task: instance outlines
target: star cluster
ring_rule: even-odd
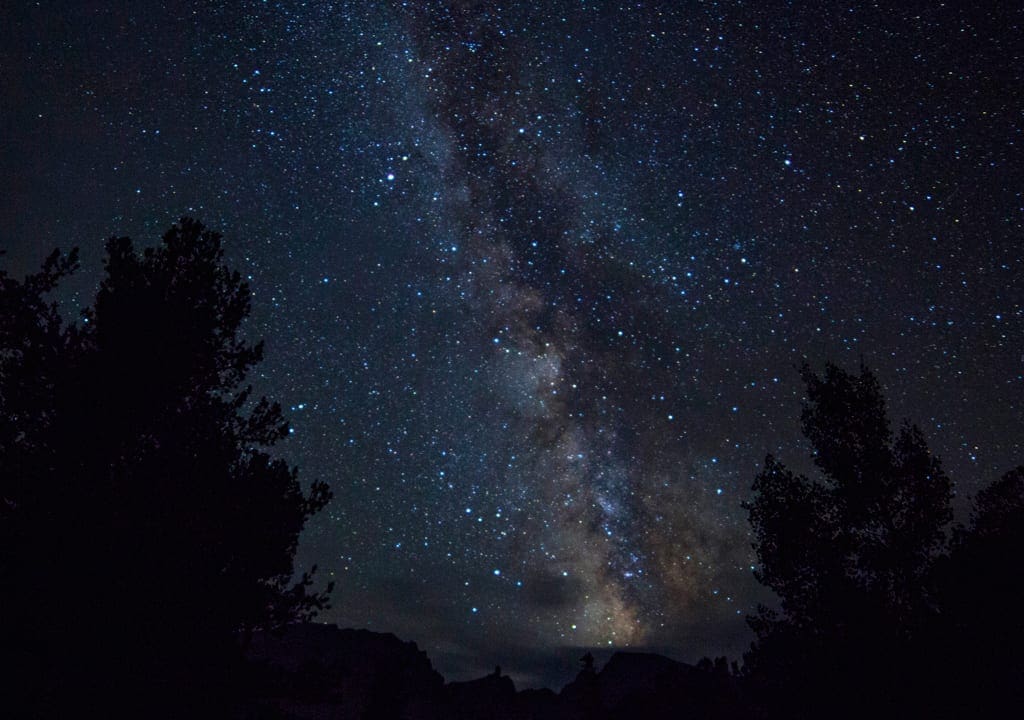
[[[528,685],[567,680],[578,647],[658,647],[685,659],[742,651],[749,641],[743,617],[767,596],[757,587],[743,501],[767,451],[797,466],[808,452],[799,435],[799,362],[868,363],[883,378],[894,415],[918,421],[965,497],[1022,459],[1024,268],[1022,12],[1011,3],[968,9],[960,3],[526,2],[281,2],[78,4],[58,12],[39,3],[17,3],[3,23],[3,240],[15,271],[29,271],[52,246],[82,245],[85,269],[65,301],[70,309],[86,303],[98,275],[102,238],[115,233],[150,241],[182,213],[226,234],[231,261],[247,275],[253,291],[252,335],[268,339],[258,389],[285,403],[294,427],[282,450],[309,477],[329,481],[336,499],[309,527],[298,556],[339,583],[327,621],[389,631],[419,642],[451,677],[479,674],[501,662]]]

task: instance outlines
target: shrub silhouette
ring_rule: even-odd
[[[166,233],[160,246],[137,253],[127,237],[108,240],[105,274],[92,309],[85,311],[81,326],[67,325],[44,297],[76,268],[76,256],[51,255],[40,272],[19,282],[0,274],[0,505],[5,655],[21,669],[12,682],[29,710],[41,716],[90,709],[109,716],[151,702],[147,714],[178,714],[188,707],[205,709],[228,702],[240,634],[310,617],[325,606],[328,592],[312,592],[309,574],[293,583],[293,556],[303,523],[331,499],[327,486],[317,481],[304,493],[294,470],[267,450],[288,433],[278,405],[253,397],[244,380],[264,349],[241,338],[239,329],[250,311],[250,292],[239,276],[224,266],[220,236],[185,218]]]

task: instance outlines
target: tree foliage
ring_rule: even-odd
[[[916,426],[906,424],[893,434],[881,388],[872,373],[862,366],[856,375],[829,364],[821,377],[805,366],[801,372],[808,391],[800,421],[818,474],[812,478],[792,471],[770,455],[754,481],[754,499],[747,505],[758,562],[757,578],[779,596],[779,610],[762,607],[749,621],[758,638],[745,658],[744,675],[769,716],[786,718],[892,716],[947,718],[994,715],[1001,708],[1024,703],[1024,668],[1019,651],[1024,643],[1024,581],[1013,565],[1024,551],[1024,466],[1010,472],[977,494],[971,521],[950,531],[952,484]]]
[[[268,449],[288,433],[279,405],[253,396],[245,378],[262,357],[264,345],[247,342],[240,331],[250,309],[250,290],[224,263],[220,236],[185,218],[166,233],[160,246],[138,253],[127,237],[108,240],[105,273],[92,308],[84,312],[81,326],[65,324],[46,296],[76,267],[76,256],[51,255],[40,272],[20,282],[0,275],[0,517],[4,542],[2,574],[8,651],[27,659],[26,674],[47,678],[38,694],[58,702],[59,686],[87,668],[79,690],[124,696],[126,687],[158,689],[180,698],[191,692],[217,692],[242,632],[309,618],[327,604],[327,592],[314,592],[309,574],[294,583],[293,558],[303,524],[330,501],[328,486],[316,481],[304,492],[294,469]]]
[[[885,663],[903,657],[910,641],[934,613],[935,597],[929,592],[931,567],[943,546],[951,516],[952,484],[916,426],[906,425],[892,433],[883,393],[874,375],[862,366],[858,375],[829,364],[822,377],[803,367],[808,396],[800,419],[820,476],[812,479],[792,471],[770,455],[753,485],[754,499],[748,506],[758,562],[757,578],[780,597],[781,613],[762,607],[750,621],[758,640],[746,663],[753,674],[776,692],[773,698],[795,716],[815,714],[815,691],[833,703],[845,695],[851,709],[858,704],[856,685],[866,682],[882,683],[901,673],[895,666],[884,670]],[[791,695],[795,684],[802,685],[801,693]]]
[[[932,650],[935,656],[961,658],[954,675],[945,679],[944,688],[969,687],[974,691],[967,697],[940,693],[944,704],[960,715],[995,716],[1005,707],[1024,707],[1024,578],[1019,569],[1019,560],[1024,554],[1024,465],[1008,472],[977,494],[969,523],[956,529],[948,557],[939,565],[935,585],[942,600],[942,614],[936,629]]]

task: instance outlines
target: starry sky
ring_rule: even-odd
[[[117,233],[149,245],[179,216],[192,215],[225,235],[229,262],[249,278],[254,298],[250,335],[267,339],[266,358],[253,380],[288,410],[293,436],[279,447],[307,479],[326,479],[336,498],[308,527],[297,558],[338,583],[326,621],[386,631],[417,642],[450,679],[478,676],[500,663],[522,686],[560,685],[572,677],[581,648],[652,648],[691,662],[705,654],[739,654],[751,640],[744,617],[769,597],[757,586],[743,501],[766,453],[805,468],[808,447],[799,434],[800,362],[872,366],[886,388],[893,416],[917,421],[957,484],[961,512],[977,489],[1024,459],[1024,161],[1024,11],[1015,3],[903,2],[401,2],[107,2],[10,2],[0,12],[0,246],[13,273],[30,272],[53,247],[81,246],[84,268],[61,297],[69,313],[90,302],[101,270],[103,239]]]

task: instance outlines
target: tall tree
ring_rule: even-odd
[[[781,598],[781,613],[762,607],[750,621],[758,639],[747,659],[748,670],[778,712],[793,717],[862,712],[868,696],[898,702],[906,686],[898,664],[905,661],[907,648],[935,610],[927,581],[936,555],[941,551],[951,514],[951,484],[917,427],[905,425],[895,434],[891,431],[884,397],[875,376],[863,366],[856,375],[830,364],[821,377],[805,365],[801,373],[808,392],[801,418],[803,433],[811,443],[813,463],[821,473],[814,479],[792,472],[770,455],[753,485],[754,499],[747,505],[758,559],[757,578]],[[872,683],[872,691],[865,693],[864,683]]]
[[[39,463],[45,464],[45,451],[40,445],[52,419],[56,388],[63,368],[75,352],[79,343],[73,329],[65,327],[56,304],[48,301],[47,295],[56,288],[62,279],[77,269],[77,254],[73,252],[66,257],[55,251],[46,260],[41,270],[19,282],[0,269],[0,591],[5,599],[13,599],[15,587],[21,579],[15,572],[25,535],[31,531],[30,517],[37,513],[35,498],[44,491]],[[5,603],[4,637],[0,639],[0,645],[10,646],[6,633],[18,627],[13,605]]]
[[[328,486],[316,481],[304,492],[295,471],[268,449],[288,433],[279,405],[253,397],[245,376],[262,357],[263,345],[246,342],[240,330],[250,310],[250,292],[238,273],[225,268],[220,236],[185,218],[165,234],[161,245],[138,253],[126,237],[108,240],[105,277],[81,327],[64,325],[44,297],[75,264],[54,254],[40,273],[21,283],[3,277],[0,286],[0,491],[3,497],[3,536],[13,541],[3,557],[4,596],[18,612],[5,614],[5,626],[19,625],[9,652],[38,660],[31,672],[46,680],[35,691],[40,705],[60,709],[72,689],[111,704],[151,696],[179,711],[187,704],[208,707],[223,696],[241,633],[311,616],[326,605],[328,592],[312,592],[310,575],[293,581],[293,557],[304,522],[330,501]]]

